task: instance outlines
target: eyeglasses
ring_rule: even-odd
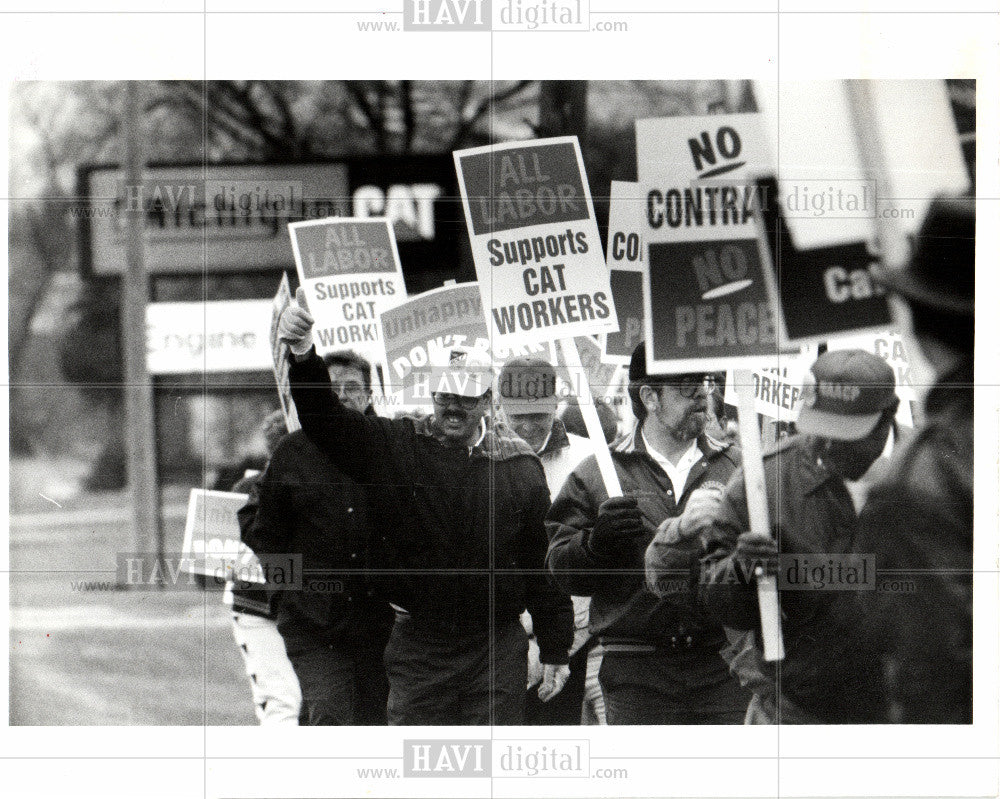
[[[484,397],[480,396],[469,397],[445,392],[432,392],[431,396],[435,404],[442,407],[447,407],[454,403],[464,410],[474,410]]]
[[[332,390],[341,398],[359,399],[365,396],[367,389],[362,385],[356,384],[332,383]]]
[[[709,392],[715,388],[716,384],[715,376],[711,374],[694,373],[694,374],[681,375],[667,382],[666,385],[672,385],[685,399],[690,399],[694,398],[702,387],[705,387]]]

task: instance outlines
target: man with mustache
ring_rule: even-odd
[[[701,610],[660,598],[645,588],[643,555],[659,524],[684,512],[694,491],[707,483],[725,484],[740,462],[738,449],[705,436],[707,401],[714,380],[710,374],[648,375],[644,348],[641,344],[633,354],[629,369],[629,393],[638,425],[611,453],[625,495],[609,499],[594,457],[587,458],[571,473],[553,504],[546,521],[550,541],[547,563],[558,584],[570,595],[591,596],[590,627],[605,651],[599,675],[609,724],[710,724],[741,723],[749,698],[729,672],[718,651],[726,644],[724,630]],[[685,573],[681,589],[688,589]]]
[[[656,593],[662,576],[689,569],[702,605],[729,628],[746,633],[734,636],[725,654],[743,684],[755,693],[746,715],[747,724],[817,723],[816,710],[841,723],[862,723],[875,700],[863,678],[832,699],[829,680],[819,679],[820,669],[843,658],[837,597],[856,586],[861,573],[852,571],[856,564],[842,555],[851,551],[858,528],[857,508],[847,484],[860,480],[886,448],[898,404],[893,370],[882,358],[862,350],[826,351],[813,365],[804,385],[797,427],[800,433],[780,441],[763,461],[770,520],[775,535],[750,531],[743,468],[734,474],[723,492],[691,498],[701,509],[698,516],[683,516],[663,526],[650,546],[646,560],[649,586]],[[777,574],[779,552],[782,623],[786,655],[781,667],[780,688],[774,664],[763,661],[755,572],[758,566]],[[867,578],[874,580],[874,563]]]
[[[475,351],[455,347],[445,353],[447,361],[429,372],[434,413],[420,420],[370,418],[347,407],[329,389],[329,378],[312,346],[312,320],[301,288],[279,322],[279,335],[289,343],[293,356],[290,377],[294,402],[305,433],[341,470],[368,488],[371,517],[378,530],[376,544],[388,583],[386,592],[396,610],[396,620],[384,657],[389,683],[388,716],[391,725],[519,724],[523,717],[529,641],[518,617],[526,608],[531,614],[544,668],[541,698],[557,695],[568,677],[568,651],[573,639],[572,602],[549,584],[544,569],[546,542],[543,517],[549,505],[549,493],[539,459],[527,444],[487,416],[492,402],[493,367]]]

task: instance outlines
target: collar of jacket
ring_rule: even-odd
[[[643,425],[640,421],[632,431],[613,446],[612,451],[621,454],[639,454],[650,457],[641,434]],[[697,439],[697,444],[704,458],[710,461],[726,452],[732,447],[731,443],[719,441],[702,432]]]
[[[568,436],[565,426],[561,419],[555,418],[553,421],[549,437],[545,445],[537,455],[541,456],[553,454],[569,446],[570,442]]]
[[[818,439],[800,434],[787,437],[769,448],[763,453],[765,459],[778,457],[780,453],[787,453],[786,457],[794,459],[796,471],[800,475],[803,490],[807,493],[814,491],[829,481],[840,479],[826,467],[816,450]]]
[[[481,456],[499,462],[526,455],[536,459],[538,457],[529,446],[515,434],[512,430],[502,423],[495,421],[491,423],[487,422],[485,434],[481,442],[472,449],[471,457]],[[432,427],[432,414],[414,421],[416,435],[436,439]]]

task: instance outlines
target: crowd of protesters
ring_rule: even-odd
[[[318,357],[303,296],[282,315],[278,330],[290,347],[292,393],[302,429],[275,442],[266,469],[241,486],[252,497],[239,516],[244,541],[255,553],[298,553],[305,573],[328,577],[317,590],[235,592],[234,625],[262,723],[438,725],[485,724],[972,723],[972,536],[974,224],[971,201],[935,201],[906,269],[874,272],[907,322],[937,378],[924,403],[922,422],[909,441],[899,435],[894,370],[871,352],[833,349],[820,354],[806,376],[796,430],[765,451],[763,467],[772,530],[751,530],[741,455],[713,373],[649,374],[642,344],[628,366],[628,394],[635,423],[628,431],[602,420],[623,495],[609,497],[590,441],[559,415],[556,369],[542,358],[513,358],[498,372],[474,350],[454,348],[436,368],[432,414],[388,419],[372,411],[371,366],[351,352]],[[808,561],[905,577],[913,591],[880,590],[879,581],[823,587],[783,586],[779,596],[785,655],[779,666],[765,660],[755,575],[797,568]]]

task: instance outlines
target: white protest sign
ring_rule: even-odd
[[[329,218],[288,224],[301,286],[305,288],[309,309],[315,320],[314,332],[317,351],[320,355],[339,350],[352,350],[374,363],[382,361],[383,344],[378,314],[404,300],[406,293],[392,225],[388,218]]]
[[[750,174],[768,164],[761,119],[758,114],[732,114],[636,121],[640,173],[646,205],[644,240],[647,246],[643,293],[647,367],[650,373],[710,370],[752,365],[776,353],[781,327],[773,274],[763,258],[755,222],[756,190]]]
[[[278,290],[273,300],[269,340],[271,347],[272,362],[280,403],[288,432],[293,432],[301,429],[291,393],[289,374],[290,369],[288,344],[278,338],[278,325],[282,312],[291,304],[292,298],[287,274],[283,273]]]
[[[214,578],[221,583],[236,576],[240,582],[265,583],[263,570],[255,555],[242,543],[237,513],[248,501],[248,494],[196,489],[191,489],[182,550],[186,571]]]
[[[491,339],[501,345],[546,341],[618,330],[609,281],[577,137],[558,137],[461,150],[454,153],[468,229]]]
[[[739,394],[746,387],[737,383],[736,374],[747,374],[751,378],[755,412],[772,419],[788,422],[797,420],[800,408],[799,400],[806,373],[815,361],[817,356],[815,347],[808,347],[799,355],[783,355],[772,359],[772,363],[737,372],[727,371],[724,401],[730,405],[739,407]]]
[[[633,182],[612,181],[609,200],[609,212],[606,261],[609,268],[626,270],[641,271],[644,258],[644,249],[642,236],[645,225],[646,198],[643,194],[641,184]]]
[[[229,301],[151,303],[146,308],[147,367],[150,374],[173,374],[263,371],[270,368],[271,358],[267,341],[260,331],[267,327],[271,304],[268,300],[227,300]]]

